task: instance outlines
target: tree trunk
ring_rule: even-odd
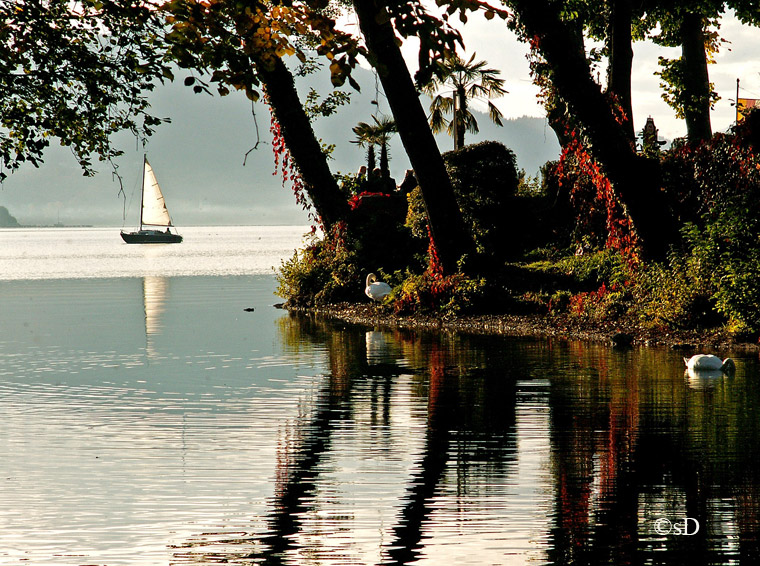
[[[709,140],[712,135],[710,113],[711,90],[708,71],[705,44],[704,22],[701,15],[697,13],[688,13],[684,17],[680,27],[680,31],[682,46],[682,57],[684,72],[685,106],[684,111],[687,128],[687,135],[690,141]]]
[[[632,7],[631,0],[609,0],[610,10],[610,16],[608,36],[609,59],[608,70],[608,91],[615,96],[626,118],[624,125],[627,135],[633,144],[635,140],[635,135],[632,108],[631,80],[633,57],[631,23],[632,25]]]
[[[555,92],[550,92],[547,107],[547,117],[549,125],[554,132],[560,145],[563,149],[569,144],[572,138],[568,129],[568,118],[569,111],[566,102]],[[583,26],[580,21],[576,21],[574,26],[568,28],[571,44],[567,46],[567,49],[576,50],[581,52],[585,52],[585,48],[583,30]]]
[[[330,170],[325,156],[312,128],[298,95],[292,74],[278,57],[270,70],[264,65],[256,65],[257,74],[265,88],[273,114],[280,126],[285,143],[299,171],[306,191],[326,231],[339,220],[346,218],[349,211],[348,204]]]
[[[572,28],[561,21],[555,4],[543,0],[510,0],[528,37],[537,39],[539,49],[551,68],[553,85],[559,95],[565,101],[588,141],[589,149],[596,160],[602,165],[620,200],[626,207],[640,240],[645,258],[665,259],[670,243],[677,241],[678,233],[660,186],[659,163],[637,155],[626,130],[617,122],[603,93],[593,78],[584,51],[567,47],[574,45]]]
[[[454,95],[457,100],[455,117],[457,121],[456,137],[455,142],[455,150],[461,149],[464,147],[465,129],[464,117],[467,111],[467,100],[464,86],[458,86]]]
[[[387,141],[382,141],[380,148],[380,157],[379,162],[381,173],[381,177],[384,179],[389,179],[390,177],[389,163],[388,154]]]
[[[370,143],[368,147],[367,153],[368,167],[368,179],[372,174],[372,173],[376,167],[376,156],[375,151],[374,144]]]
[[[443,269],[445,273],[455,273],[460,257],[474,251],[472,240],[465,227],[445,165],[437,146],[412,79],[397,43],[395,33],[385,11],[372,0],[352,0],[368,49],[371,54],[390,107],[395,119],[400,137],[418,180],[425,205],[432,237]]]

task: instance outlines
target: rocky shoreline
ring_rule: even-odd
[[[450,318],[443,318],[421,315],[394,315],[379,305],[367,304],[342,303],[308,308],[284,307],[291,312],[306,313],[351,324],[378,328],[403,328],[473,334],[487,334],[520,337],[553,338],[607,343],[613,346],[637,345],[642,346],[662,346],[686,350],[701,348],[753,352],[760,352],[760,345],[755,337],[737,337],[721,329],[678,331],[658,331],[631,324],[615,323],[604,325],[581,321],[566,316],[548,315],[516,315],[512,314],[472,315]]]

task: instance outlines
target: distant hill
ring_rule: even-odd
[[[0,227],[18,227],[19,224],[16,218],[11,215],[6,207],[0,205]]]
[[[221,98],[195,94],[182,84],[183,71],[177,73],[179,81],[160,86],[150,97],[156,115],[171,117],[173,121],[159,127],[146,148],[137,147],[134,139],[127,134],[114,140],[125,153],[117,161],[125,192],[121,193],[107,165],[94,177],[84,177],[68,149],[52,143],[40,168],[23,167],[4,181],[2,197],[6,207],[18,214],[24,224],[53,226],[65,217],[67,225],[137,226],[140,177],[144,150],[148,151],[170,205],[175,222],[180,226],[216,224],[309,224],[307,217],[296,203],[290,188],[283,188],[281,176],[272,174],[275,169],[268,126],[269,116],[264,104],[256,104],[256,122],[253,118],[250,101],[240,93]],[[376,91],[374,74],[358,67],[354,72],[362,88],[361,92],[351,91],[351,106],[339,108],[333,116],[316,119],[315,130],[324,143],[336,145],[329,168],[335,173],[354,173],[365,163],[365,150],[350,142],[355,138],[352,128],[360,121],[371,123],[373,113],[391,114],[381,91]],[[481,133],[464,138],[467,144],[491,140],[501,141],[516,154],[518,166],[534,176],[542,164],[559,156],[559,147],[553,132],[542,117],[525,117],[505,120],[502,128],[493,125],[485,114],[477,113]],[[397,135],[392,138],[390,167],[393,177],[400,182],[410,165]],[[298,79],[301,98],[305,100],[310,87],[317,88],[323,95],[332,90],[328,72]],[[454,142],[445,133],[435,136],[441,151],[451,151]],[[431,99],[421,96],[423,107],[427,109]]]

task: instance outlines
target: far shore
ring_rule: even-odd
[[[638,326],[614,323],[602,326],[557,315],[515,315],[511,314],[469,315],[446,319],[427,315],[395,315],[374,304],[341,303],[308,308],[296,307],[284,307],[290,312],[317,316],[367,327],[392,329],[397,328],[476,334],[591,341],[610,345],[655,346],[687,351],[710,348],[712,352],[739,351],[750,353],[760,351],[760,344],[755,339],[735,336],[721,329],[672,331],[659,331]]]
[[[32,225],[21,224],[11,225],[0,225],[0,228],[17,229],[44,228],[91,228],[95,226],[91,225],[70,225],[66,224],[56,223],[57,224],[41,225],[36,224]]]

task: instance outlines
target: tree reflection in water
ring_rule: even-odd
[[[758,541],[758,445],[758,361],[747,358],[736,378],[725,377],[699,386],[677,377],[678,357],[656,350],[645,349],[609,356],[600,353],[600,347],[581,343],[568,343],[568,356],[586,370],[557,371],[550,385],[552,464],[556,497],[556,517],[548,552],[548,563],[555,565],[596,564],[757,564],[760,560]],[[690,537],[658,533],[654,525],[660,517],[675,523],[688,517],[698,520],[701,529]]]
[[[681,357],[667,351],[648,349],[620,352],[584,343],[459,336],[407,331],[369,331],[299,315],[282,319],[282,340],[294,355],[320,353],[329,359],[324,384],[279,442],[274,493],[266,519],[267,531],[224,540],[219,553],[184,550],[175,558],[198,564],[408,564],[431,559],[431,548],[443,540],[458,563],[481,564],[501,556],[505,564],[540,563],[556,565],[605,564],[760,564],[758,544],[760,479],[757,465],[760,415],[757,359],[743,359],[735,376],[695,387],[678,373],[683,371]],[[389,483],[376,501],[349,501],[344,512],[331,514],[331,494],[360,478],[334,479],[343,441],[364,429],[370,433],[368,442],[377,457],[367,464],[370,473],[381,472],[400,444],[406,444],[412,464],[400,489]],[[535,406],[548,411],[544,436],[550,451],[543,456],[546,486],[516,485],[521,429],[517,414]],[[515,557],[510,536],[494,537],[494,528],[513,533],[516,527],[507,507],[511,494],[529,489],[542,489],[552,496],[528,511],[545,522],[544,532],[531,534],[537,553]],[[660,517],[675,521],[688,517],[699,520],[700,531],[689,537],[657,534],[653,524]],[[482,523],[483,509],[472,507],[473,494],[487,500],[486,486],[509,486],[493,496],[502,507],[492,523]],[[393,499],[389,523],[381,518],[368,527],[356,518],[359,506],[387,505]],[[406,423],[414,434],[405,440],[392,436],[405,418],[415,418],[417,409],[422,426]],[[505,547],[481,556],[476,542],[482,534]],[[411,380],[411,398],[403,398],[397,390],[403,380]],[[410,417],[401,415],[400,406],[411,402]],[[374,554],[369,558],[365,547],[375,545]],[[451,522],[458,524],[456,532],[446,531]],[[343,539],[337,543],[330,537],[342,533]],[[368,543],[368,529],[376,538]]]

